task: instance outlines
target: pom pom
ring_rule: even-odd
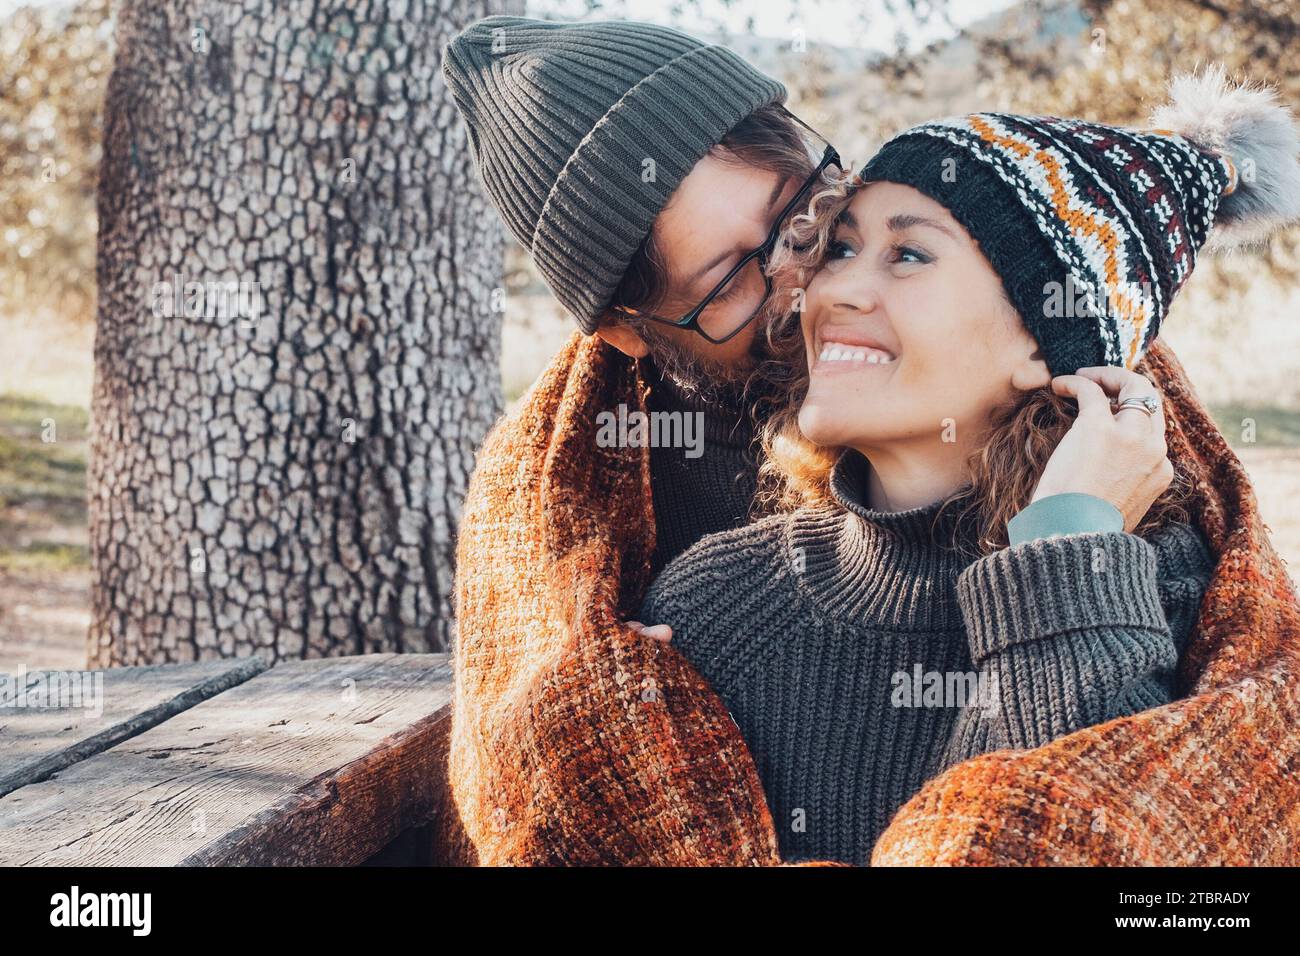
[[[1199,73],[1176,76],[1169,84],[1169,102],[1156,110],[1151,119],[1153,127],[1169,129],[1197,145],[1227,156],[1237,171],[1236,188],[1222,197],[1207,244],[1208,248],[1224,248],[1261,242],[1277,229],[1300,219],[1300,139],[1290,110],[1279,102],[1273,88],[1231,83],[1220,64]]]

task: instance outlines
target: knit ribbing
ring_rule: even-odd
[[[1165,622],[1156,587],[1156,553],[1140,536],[1110,533],[1088,533],[1029,541],[1018,547],[1005,549],[976,564],[962,582],[960,595],[972,612],[971,647],[977,661],[1044,632],[1063,632],[1086,627],[1121,627],[1160,630]]]
[[[1045,538],[979,558],[940,503],[900,512],[876,512],[866,504],[866,459],[847,451],[831,475],[835,507],[807,508],[705,538],[667,566],[648,592],[640,619],[673,626],[673,643],[722,696],[753,754],[786,860],[825,858],[867,865],[875,840],[897,809],[932,777],[953,763],[995,749],[1036,747],[1077,729],[1172,700],[1174,666],[1186,635],[1172,633],[1160,600],[1174,602],[1168,619],[1189,627],[1212,561],[1197,531],[1174,525],[1147,540],[1120,532]]]
[[[866,505],[865,488],[869,465],[859,453],[844,454],[831,474],[831,489],[838,507],[827,509],[801,509],[789,519],[787,542],[790,563],[803,569],[797,583],[823,611],[851,624],[869,620],[894,630],[953,630],[962,627],[962,615],[956,599],[956,577],[974,556],[974,542],[968,537],[958,537],[952,510],[941,511],[938,503],[898,512],[877,512]]]
[[[709,45],[668,27],[627,21],[565,23],[497,15],[477,22],[453,40],[443,52],[443,73],[468,131],[472,153],[487,191],[513,235],[530,253],[548,285],[586,333],[592,332],[632,258],[672,193],[694,166],[733,127],[757,108],[785,100],[785,88],[724,47]]]

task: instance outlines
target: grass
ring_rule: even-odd
[[[1246,447],[1271,447],[1291,448],[1300,447],[1300,411],[1273,407],[1238,405],[1218,405],[1210,407],[1211,414],[1234,450]],[[1254,442],[1249,441],[1249,429],[1253,424]]]
[[[88,548],[84,546],[41,541],[31,543],[13,550],[0,550],[0,570],[12,572],[50,572],[55,573],[83,569],[89,566]]]
[[[7,394],[0,396],[0,569],[58,571],[88,566],[88,550],[79,540],[69,541],[69,529],[74,529],[73,539],[83,539],[86,522],[86,481],[87,413],[84,408]],[[42,441],[47,422],[53,422],[54,442]]]

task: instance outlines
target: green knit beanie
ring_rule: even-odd
[[[443,52],[443,73],[468,131],[470,148],[486,190],[517,240],[527,249],[552,291],[588,334],[593,332],[635,253],[673,192],[693,167],[736,124],[762,106],[785,101],[786,89],[725,47],[707,44],[668,27],[629,21],[563,23],[497,15],[476,22],[449,43]]]

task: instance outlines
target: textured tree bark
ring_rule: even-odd
[[[464,133],[438,68],[441,48],[459,28],[482,15],[516,11],[520,0],[179,0],[125,0],[118,14],[116,63],[106,96],[98,211],[98,306],[89,485],[94,607],[87,648],[90,666],[145,664],[260,653],[275,659],[448,649],[453,633],[453,541],[474,452],[501,409],[499,362],[502,234],[473,173]]]

